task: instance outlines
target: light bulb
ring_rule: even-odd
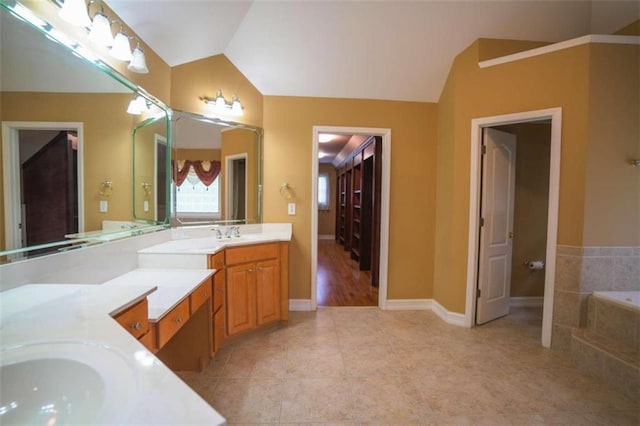
[[[241,104],[239,100],[235,97],[234,97],[231,108],[231,113],[236,116],[242,116],[243,114],[243,109]]]
[[[91,20],[89,16],[85,0],[65,0],[62,7],[59,11],[59,16],[68,23],[86,28],[91,26]]]
[[[144,52],[138,45],[132,52],[132,59],[129,65],[128,64],[128,69],[134,72],[144,74],[148,73],[149,71],[146,64],[146,60]]]
[[[130,47],[129,40],[127,35],[120,30],[115,36],[113,45],[110,51],[110,55],[115,58],[124,61],[131,61],[133,58]]]
[[[88,37],[93,41],[103,46],[111,47],[114,42],[114,38],[111,32],[111,23],[106,15],[102,12],[98,12],[94,17]]]

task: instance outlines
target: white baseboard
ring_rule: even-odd
[[[312,303],[311,299],[289,299],[289,310],[292,311],[312,311]]]
[[[331,234],[322,234],[318,235],[318,240],[335,240],[335,235]]]
[[[434,299],[432,302],[432,311],[439,317],[444,321],[449,324],[457,326],[465,327],[465,315],[460,313],[452,312],[449,311],[436,301]]]
[[[511,308],[523,307],[534,308],[543,308],[544,297],[540,296],[541,297],[511,297],[509,305]]]
[[[386,310],[432,310],[432,299],[387,299],[386,304],[384,308]]]

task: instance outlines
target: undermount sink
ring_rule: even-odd
[[[13,347],[0,352],[0,424],[39,424],[46,425],[85,424],[108,424],[119,423],[128,412],[131,406],[131,398],[136,386],[134,371],[124,357],[107,346],[89,342],[42,342]]]

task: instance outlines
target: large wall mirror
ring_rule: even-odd
[[[260,223],[262,219],[262,155],[262,132],[260,128],[222,121],[184,112],[174,111],[172,117],[171,187],[174,225],[204,224],[209,223],[232,224]]]
[[[161,179],[168,179],[168,110],[152,97],[100,61],[93,62],[76,54],[71,48],[51,39],[51,26],[37,27],[16,17],[3,2],[0,8],[0,120],[2,124],[2,139],[0,189],[0,262],[58,251],[157,229],[159,224],[168,223],[167,196],[157,197],[158,189],[167,193],[167,184]],[[143,95],[148,105],[155,107],[155,118],[127,113],[128,106],[135,92]],[[134,132],[143,133],[150,142],[146,147],[132,147]],[[154,152],[156,140],[165,150],[164,165],[161,154]],[[134,166],[139,173],[134,179]]]

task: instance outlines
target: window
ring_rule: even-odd
[[[212,184],[207,187],[198,177],[193,167],[191,166],[184,182],[178,188],[178,194],[176,202],[176,209],[178,213],[196,216],[203,216],[203,212],[208,216],[220,217],[220,204],[219,187],[220,177],[216,177]]]
[[[318,210],[329,210],[330,206],[330,188],[329,175],[326,173],[320,173],[318,177]]]

